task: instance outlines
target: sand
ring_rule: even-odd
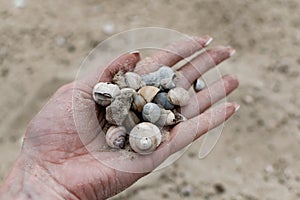
[[[169,28],[191,35],[202,35],[209,34],[215,38],[212,46],[223,45],[231,45],[238,51],[232,59],[221,64],[220,69],[223,74],[230,73],[237,74],[240,80],[240,88],[230,96],[229,100],[235,101],[241,104],[241,108],[235,116],[227,122],[221,137],[213,151],[204,159],[198,160],[200,143],[193,144],[185,154],[172,165],[142,179],[127,190],[112,199],[224,199],[228,200],[285,199],[299,199],[300,169],[299,145],[300,141],[300,77],[300,58],[299,54],[300,40],[300,2],[296,0],[285,0],[261,1],[249,0],[245,1],[235,0],[226,1],[220,0],[182,1],[178,0],[152,1],[125,1],[67,0],[63,1],[49,0],[40,1],[34,0],[25,0],[23,4],[14,5],[12,1],[0,0],[0,168],[0,181],[3,180],[21,148],[22,137],[30,120],[48,100],[55,90],[63,84],[73,80],[81,62],[94,46],[115,33],[137,27],[154,26]]]

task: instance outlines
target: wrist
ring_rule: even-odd
[[[76,199],[65,187],[57,183],[53,177],[42,167],[35,162],[30,159],[20,156],[17,160],[13,166],[11,171],[9,175],[4,182],[0,189],[0,199],[22,199],[26,200],[45,199],[45,200],[50,199]]]

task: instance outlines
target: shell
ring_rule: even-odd
[[[156,71],[142,76],[142,80],[149,86],[153,86],[165,89],[170,89],[175,88],[175,84],[173,81],[175,77],[175,73],[170,67],[166,66],[162,66]]]
[[[135,90],[139,89],[140,88],[146,84],[144,83],[146,82],[142,81],[142,77],[138,74],[133,72],[128,72],[124,74],[122,71],[120,71],[112,78],[113,83],[117,84],[120,88],[132,88]]]
[[[115,98],[115,99],[110,105],[106,107],[106,120],[110,123],[116,125],[122,125],[125,118],[127,118],[131,104],[133,100],[132,95],[133,97],[133,93],[131,92],[124,92]]]
[[[129,111],[128,114],[128,116],[124,119],[123,123],[122,123],[125,128],[128,132],[131,130],[132,130],[132,128],[140,122],[140,120],[137,116],[133,111]]]
[[[106,82],[101,82],[97,84],[96,84],[93,89],[93,97],[96,103],[102,106],[108,106],[114,99],[117,96],[121,93],[119,87],[116,85]]]
[[[204,81],[200,78],[199,78],[195,81],[194,86],[194,90],[197,92],[201,91],[206,85]]]
[[[142,110],[145,104],[147,103],[145,99],[139,94],[134,94],[133,97],[132,108],[133,110],[138,112],[142,112]]]
[[[142,87],[146,85],[145,84],[142,80],[141,76],[139,74],[132,72],[127,72],[127,74],[126,72],[124,76],[125,78],[125,82],[127,86],[127,87],[132,88],[135,90],[137,90]]]
[[[177,120],[176,122],[176,117],[174,113],[173,112],[169,110],[161,109],[161,115],[157,122],[155,124],[161,127],[165,126],[172,125],[176,124]]]
[[[144,155],[152,153],[160,144],[162,140],[162,136],[160,131],[158,127],[155,125],[151,123],[147,122],[142,122],[134,127],[131,131],[129,135],[129,142],[132,149],[136,152],[142,155]]]
[[[167,97],[167,93],[165,92],[160,92],[162,93],[158,93],[155,97],[153,101],[153,102],[157,104],[163,108],[168,109],[166,110],[170,110],[174,109],[174,105],[169,101]]]
[[[179,123],[180,122],[187,120],[188,119],[181,114],[175,111],[173,112],[169,110],[161,109],[161,115],[159,119],[155,124],[160,127],[174,125]]]
[[[182,106],[184,106],[188,104],[190,99],[190,97],[188,91],[183,88],[179,87],[175,87],[177,88],[171,89],[168,93],[168,98],[171,103],[175,105]]]
[[[106,134],[106,141],[108,145],[109,146],[113,148],[119,149],[123,149],[125,147],[126,139],[126,129],[124,127],[120,126],[111,126],[108,130]]]
[[[125,79],[124,73],[120,70],[121,71],[118,71],[117,75],[116,73],[112,80],[112,82],[118,85],[120,89],[121,88],[126,88],[127,86]]]
[[[149,122],[154,123],[159,120],[161,114],[161,110],[157,104],[152,103],[148,103],[143,107],[142,114],[144,120]]]
[[[160,90],[156,87],[152,86],[145,86],[141,88],[138,92],[146,101],[147,102],[151,102],[156,95],[159,91]]]

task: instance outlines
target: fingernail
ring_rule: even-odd
[[[140,56],[140,52],[137,50],[129,52],[129,54],[132,54],[136,56]]]
[[[230,53],[230,57],[232,57],[236,52],[236,50],[231,48]]]
[[[237,112],[239,110],[240,106],[239,104],[235,103],[233,103],[234,109],[235,107],[235,112]]]
[[[207,47],[213,40],[213,38],[209,36],[207,37],[209,37],[204,45],[204,47]]]

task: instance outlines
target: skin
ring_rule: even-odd
[[[153,170],[172,154],[186,146],[210,130],[219,125],[232,116],[239,106],[235,103],[227,103],[215,106],[211,109],[206,110],[237,88],[238,82],[235,76],[227,75],[193,96],[189,104],[181,109],[189,120],[180,123],[170,130],[170,139],[159,146],[158,150],[147,156],[136,155],[133,159],[122,160],[120,165],[121,157],[119,152],[102,152],[94,148],[105,141],[99,127],[104,127],[106,123],[104,116],[103,108],[96,106],[92,98],[92,88],[99,81],[111,81],[112,77],[121,69],[125,71],[134,71],[143,74],[157,70],[162,65],[172,66],[184,58],[192,55],[208,45],[211,38],[207,36],[202,37],[192,37],[188,40],[179,41],[166,48],[167,50],[158,52],[142,60],[138,52],[123,55],[114,61],[108,66],[80,80],[61,87],[31,122],[28,126],[20,155],[14,164],[10,173],[0,189],[0,199],[102,199],[110,197],[122,191]],[[192,59],[191,64],[186,64],[178,70],[176,82],[178,86],[188,89],[194,81],[204,73],[230,57],[234,52],[233,48],[220,46],[208,50]],[[88,126],[78,126],[75,122],[72,104],[78,111],[84,124],[89,123]],[[80,134],[86,134],[92,137],[84,142],[80,139]],[[131,169],[131,171],[124,171],[112,168],[106,165],[120,166],[124,169]]]

